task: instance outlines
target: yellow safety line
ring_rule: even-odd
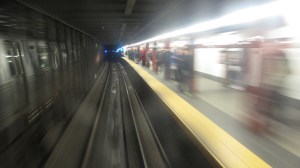
[[[225,131],[209,119],[187,102],[155,78],[138,65],[132,61],[126,58],[124,58],[147,83],[155,92],[167,105],[173,112],[178,119],[188,130],[210,153],[222,166],[227,167],[237,168],[248,167],[259,168],[272,167],[265,162],[244,146]]]

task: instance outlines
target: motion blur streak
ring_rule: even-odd
[[[247,23],[270,17],[282,15],[288,18],[294,18],[299,14],[299,10],[295,9],[295,4],[297,7],[297,2],[292,0],[288,1],[280,0],[272,3],[256,7],[251,8],[243,9],[225,16],[218,19],[203,23],[201,23],[182,29],[174,31],[170,33],[159,35],[149,39],[139,42],[132,44],[126,46],[128,47],[142,44],[144,43],[156,41],[168,38],[175,37],[187,34],[200,32],[227,26],[240,24]],[[292,24],[299,22],[295,19],[291,20]]]

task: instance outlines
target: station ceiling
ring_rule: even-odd
[[[257,3],[267,2],[271,0],[18,0],[18,1],[42,10],[51,15],[54,16],[75,27],[86,32],[92,36],[100,40],[105,45],[114,45],[140,41],[158,34],[164,33],[201,21],[212,19],[237,8]]]

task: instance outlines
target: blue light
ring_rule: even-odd
[[[118,48],[116,52],[123,52],[125,50],[123,48],[119,48],[119,50]]]
[[[105,50],[105,53],[107,53],[107,50]]]

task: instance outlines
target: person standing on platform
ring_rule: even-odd
[[[137,49],[134,49],[133,54],[134,59],[136,63],[139,63],[139,53]]]
[[[146,67],[149,68],[150,67],[150,63],[152,59],[152,52],[150,49],[146,54]]]
[[[128,56],[130,60],[134,60],[133,49],[129,49],[127,52]]]
[[[145,66],[146,64],[146,52],[145,48],[142,48],[142,49],[139,54],[140,56],[140,58],[142,62],[142,66]]]
[[[132,49],[127,49],[125,52],[125,54],[128,58],[129,60],[130,58],[130,50]]]

